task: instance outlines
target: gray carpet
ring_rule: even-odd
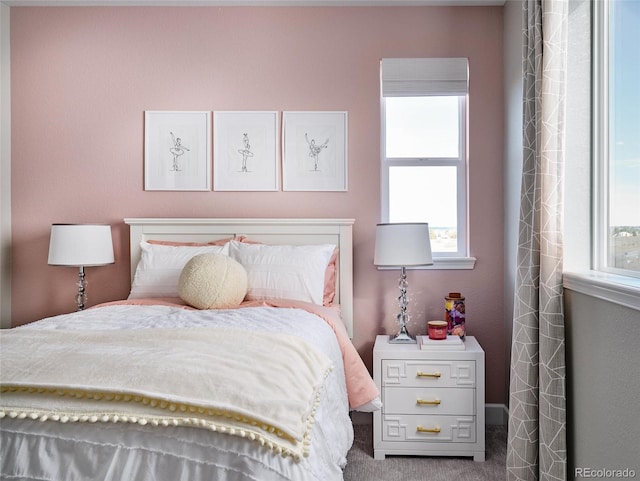
[[[351,481],[462,481],[500,481],[506,479],[506,471],[505,467],[507,430],[505,426],[488,425],[486,429],[486,462],[474,462],[472,458],[444,457],[387,456],[385,460],[373,460],[372,424],[360,424],[354,426],[355,435],[354,444],[347,457],[348,463],[344,471],[344,481]]]

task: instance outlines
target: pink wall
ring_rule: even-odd
[[[375,223],[379,221],[379,60],[384,57],[469,57],[470,66],[470,233],[472,253],[478,260],[474,271],[410,271],[412,331],[424,333],[425,320],[442,317],[443,297],[451,290],[467,295],[468,333],[477,336],[487,353],[487,402],[505,403],[503,323],[502,319],[503,245],[502,147],[503,143],[502,62],[502,9],[481,7],[355,8],[99,8],[11,8],[12,135],[12,298],[14,326],[74,309],[76,269],[47,266],[48,235],[52,222],[108,222],[114,227],[116,264],[88,270],[90,304],[127,297],[129,280],[128,233],[123,217],[181,216],[204,217],[355,217],[355,344],[369,366],[374,335],[395,330],[396,272],[378,272],[372,264]],[[347,193],[144,192],[143,187],[143,114],[145,110],[346,110],[349,114],[349,189]]]

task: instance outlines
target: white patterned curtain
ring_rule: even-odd
[[[511,358],[507,468],[507,480],[566,480],[566,427],[565,354],[562,275],[562,224],[566,62],[567,0],[523,0],[523,139],[524,147],[519,236]]]

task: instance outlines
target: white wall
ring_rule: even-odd
[[[0,328],[7,328],[11,326],[11,274],[10,257],[11,235],[11,147],[10,143],[11,133],[10,122],[11,118],[10,105],[10,35],[10,8],[0,2]]]
[[[565,177],[564,241],[565,246],[563,262],[565,272],[582,272],[590,268],[590,239],[591,211],[589,207],[591,192],[591,42],[590,28],[591,22],[591,0],[570,0],[569,5],[567,68],[567,80],[568,84],[566,109],[567,121],[566,140]]]
[[[640,458],[637,453],[640,442],[640,377],[637,370],[640,365],[640,311],[628,308],[565,289],[566,331],[567,335],[568,395],[567,411],[568,417],[568,439],[569,479],[574,479],[575,468],[610,469],[633,469],[640,477]]]
[[[507,359],[505,366],[505,377],[507,398],[504,403],[508,403],[508,393],[510,366],[510,348],[512,332],[514,288],[516,270],[520,198],[523,155],[522,130],[522,13],[522,0],[507,0],[504,9],[504,62],[505,128],[504,157],[505,161],[504,182],[505,207],[504,211],[505,239],[504,328]]]

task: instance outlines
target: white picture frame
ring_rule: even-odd
[[[283,113],[283,191],[348,191],[347,141],[348,116],[346,111],[335,111],[297,112],[289,111]]]
[[[278,162],[279,142],[278,129],[279,111],[214,111],[214,136],[213,191],[279,191],[279,175]]]
[[[211,111],[145,111],[144,168],[144,189],[148,191],[211,191]]]

